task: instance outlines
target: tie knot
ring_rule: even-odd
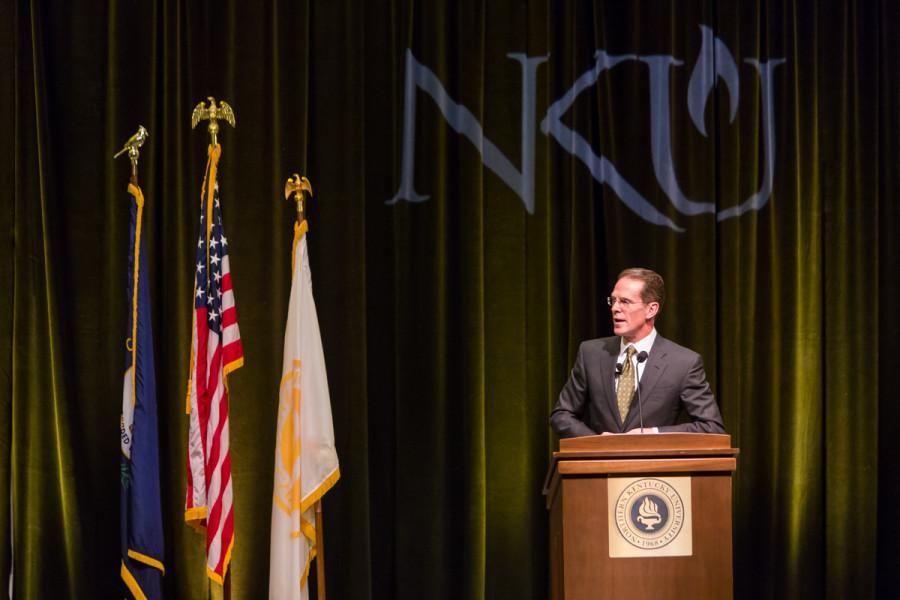
[[[628,359],[631,360],[634,354],[636,353],[636,349],[633,345],[629,345],[626,349],[626,354]]]

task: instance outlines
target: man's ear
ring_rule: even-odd
[[[658,302],[652,302],[648,304],[648,308],[647,319],[655,318],[658,314],[660,306]]]

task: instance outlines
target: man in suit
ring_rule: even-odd
[[[665,298],[663,278],[649,269],[633,268],[621,272],[612,293],[608,298],[615,336],[585,341],[581,345],[570,377],[561,392],[550,419],[553,429],[560,438],[610,433],[642,433],[636,389],[639,384],[644,426],[643,433],[678,432],[724,433],[723,420],[707,380],[700,355],[657,334],[654,324]],[[683,409],[690,422],[676,424]]]

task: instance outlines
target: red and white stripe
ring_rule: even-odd
[[[206,528],[207,566],[208,577],[223,584],[230,560],[234,539],[233,494],[229,438],[227,375],[243,365],[243,356],[227,252],[222,252],[221,263],[222,321],[222,336],[209,327],[209,310],[204,302],[196,306],[193,317],[191,363],[191,377],[188,394],[190,420],[188,446],[188,477],[185,510],[186,523],[201,529]]]

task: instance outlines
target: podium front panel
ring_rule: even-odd
[[[694,474],[691,478],[692,517],[692,556],[610,557],[609,538],[608,477],[562,476],[557,499],[557,515],[551,507],[551,552],[561,552],[562,558],[554,568],[554,598],[570,600],[613,598],[645,599],[728,599],[732,596],[731,473]],[[558,535],[553,532],[552,521],[557,521]]]
[[[661,434],[637,436],[593,436],[561,440],[560,451],[555,453],[544,486],[550,518],[551,594],[553,600],[641,599],[668,600],[728,600],[732,598],[732,476],[739,450],[730,446],[730,436],[710,434]],[[686,548],[670,549],[672,556],[642,550],[664,546],[655,533],[630,540],[643,551],[615,551],[619,556],[610,556],[610,535],[621,535],[627,542],[630,534],[645,533],[636,529],[628,530],[623,514],[648,529],[650,524],[664,528],[666,510],[685,518],[685,530],[671,535],[673,539],[689,531],[691,536]],[[610,509],[610,480],[627,477],[639,480],[634,485],[648,485],[646,497],[634,499],[620,491],[612,501],[625,501],[629,513],[617,505]],[[680,514],[682,497],[689,497],[690,517]],[[659,485],[654,491],[644,479]]]

